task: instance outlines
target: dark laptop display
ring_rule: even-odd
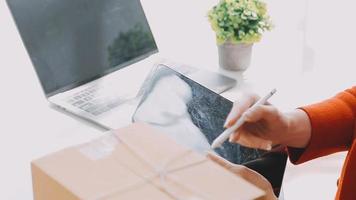
[[[142,98],[133,117],[133,121],[144,122],[148,123],[164,132],[181,144],[194,149],[199,152],[204,153],[210,149],[210,145],[216,137],[224,131],[223,124],[233,104],[232,102],[206,88],[186,77],[163,65],[159,65],[150,78],[146,80],[143,86]],[[270,181],[278,194],[281,185],[286,163],[287,156],[282,152],[268,152],[244,147],[238,144],[233,144],[226,141],[221,148],[216,149],[217,153],[231,162],[244,165],[258,171]]]
[[[157,51],[157,48],[139,0],[7,0],[25,45],[27,49],[45,92],[47,96],[51,96],[102,76],[116,70],[124,67]]]

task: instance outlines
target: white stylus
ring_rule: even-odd
[[[241,126],[245,123],[245,116],[243,113],[242,115],[237,121],[234,125],[227,129],[214,140],[211,146],[214,149],[220,147],[230,136],[232,134]],[[251,109],[257,106],[265,104],[269,98],[273,96],[274,93],[278,90],[274,89],[270,92],[264,97],[260,99],[250,108],[248,109]]]

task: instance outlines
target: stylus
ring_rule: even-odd
[[[227,129],[214,140],[211,146],[214,149],[220,147],[230,136],[232,134],[240,127],[245,123],[245,112],[237,121],[234,125]],[[260,99],[250,108],[248,109],[252,109],[257,106],[265,104],[269,98],[273,96],[276,92],[278,90],[274,89],[270,92],[264,97]]]

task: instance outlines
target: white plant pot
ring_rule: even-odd
[[[238,44],[228,43],[224,43],[220,45],[218,45],[219,63],[220,67],[227,70],[238,71],[244,71],[249,67],[251,59],[252,49],[253,44]]]

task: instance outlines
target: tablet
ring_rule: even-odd
[[[204,154],[211,149],[210,145],[224,130],[223,126],[226,118],[234,103],[219,95],[183,75],[164,65],[158,65],[150,77],[145,80],[141,92],[141,98],[133,117],[133,121],[138,122],[144,122],[149,124],[165,133],[172,138],[178,143],[191,148],[200,153]],[[249,167],[249,163],[253,163],[262,159],[266,152],[261,150],[246,147],[226,141],[220,148],[214,149],[218,154],[232,163],[245,165]],[[281,183],[286,162],[286,155],[279,165],[281,175],[278,175],[279,187]]]
[[[135,122],[146,122],[157,128],[161,129],[180,144],[191,148],[203,154],[210,149],[210,145],[216,137],[224,131],[223,124],[233,104],[232,102],[204,87],[170,68],[163,65],[158,65],[150,78],[145,81],[142,96],[134,115],[133,118]],[[217,153],[228,160],[234,163],[241,164],[259,157],[262,152],[258,150],[243,147],[237,144],[232,144],[226,141],[221,148],[215,149]]]

